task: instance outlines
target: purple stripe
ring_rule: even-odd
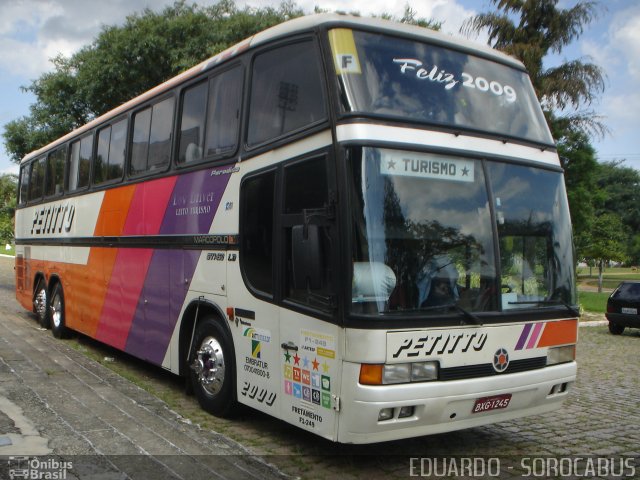
[[[147,274],[145,284],[140,296],[127,341],[125,351],[154,363],[160,365],[164,358],[188,291],[189,285],[185,280],[191,280],[200,255],[200,251],[184,250],[155,250]]]
[[[517,343],[515,350],[521,350],[524,346],[525,343],[527,339],[532,326],[532,324],[526,324],[524,327],[523,331]]]
[[[178,178],[168,204],[160,230],[160,234],[205,234],[209,233],[213,219],[231,175],[227,174],[217,175],[213,173],[223,169],[207,169],[183,175]]]
[[[534,348],[536,344],[541,331],[544,325],[544,323],[537,323],[534,328],[531,338],[530,338],[526,348],[529,349]]]
[[[198,250],[158,250],[154,251],[138,303],[125,348],[127,352],[156,364],[162,364],[181,311],[200,255]],[[168,204],[159,234],[206,234],[210,232],[214,216],[218,208],[231,175],[227,173],[218,175],[214,172],[224,171],[226,167],[214,169],[207,169],[183,175],[178,178]]]

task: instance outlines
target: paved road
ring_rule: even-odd
[[[39,328],[33,316],[23,310],[13,298],[12,261],[0,257],[0,454],[7,460],[0,462],[0,478],[7,478],[19,470],[34,470],[46,478],[46,473],[65,474],[64,478],[199,479],[260,479],[283,478],[283,474],[257,457],[250,455],[246,448],[222,435],[200,429],[169,409],[165,403],[71,347],[69,343],[56,340],[50,332]],[[21,455],[44,455],[38,463],[14,457]],[[26,478],[33,478],[29,472]]]
[[[578,352],[579,372],[576,386],[563,409],[552,413],[459,432],[365,446],[333,444],[251,409],[234,421],[216,419],[200,411],[194,399],[182,394],[176,378],[110,349],[103,350],[82,339],[79,343],[110,357],[118,364],[127,368],[156,394],[152,396],[78,350],[76,341],[59,341],[38,327],[34,318],[13,300],[12,262],[0,258],[0,455],[41,455],[56,462],[39,468],[59,469],[71,462],[66,478],[149,478],[152,471],[154,478],[276,478],[283,475],[308,479],[345,478],[349,479],[408,478],[424,473],[459,474],[468,479],[479,473],[495,473],[496,461],[500,463],[500,478],[522,478],[523,473],[540,479],[568,472],[587,478],[640,477],[640,331],[627,331],[621,336],[611,336],[604,326],[581,328]],[[7,468],[13,466],[0,460],[0,479]],[[468,458],[481,460],[469,469]]]

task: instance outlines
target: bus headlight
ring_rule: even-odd
[[[360,370],[359,383],[366,385],[383,385],[430,381],[437,380],[438,376],[438,362],[433,361],[429,362],[420,362],[397,364],[362,364]]]
[[[563,363],[570,362],[575,360],[575,345],[565,345],[567,346],[556,347],[552,347],[548,349],[547,358],[547,366]]]

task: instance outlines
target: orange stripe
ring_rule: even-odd
[[[94,234],[94,236],[121,236],[130,206],[135,190],[136,185],[132,185],[106,191],[103,199],[101,208]]]
[[[573,319],[571,320],[566,320],[546,323],[543,333],[537,346],[538,348],[552,346],[577,343],[577,320]]]
[[[108,285],[117,256],[117,249],[92,247],[87,265],[82,267],[82,274],[90,276],[86,285],[75,287],[81,290],[85,290],[86,297],[79,302],[78,313],[82,323],[76,327],[84,333],[95,338],[95,336],[106,296]],[[93,236],[121,236],[136,186],[132,185],[106,191],[102,203],[95,230]]]

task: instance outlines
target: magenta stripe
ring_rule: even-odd
[[[534,328],[533,332],[530,338],[526,348],[529,349],[534,348],[544,325],[544,323],[537,323]]]

